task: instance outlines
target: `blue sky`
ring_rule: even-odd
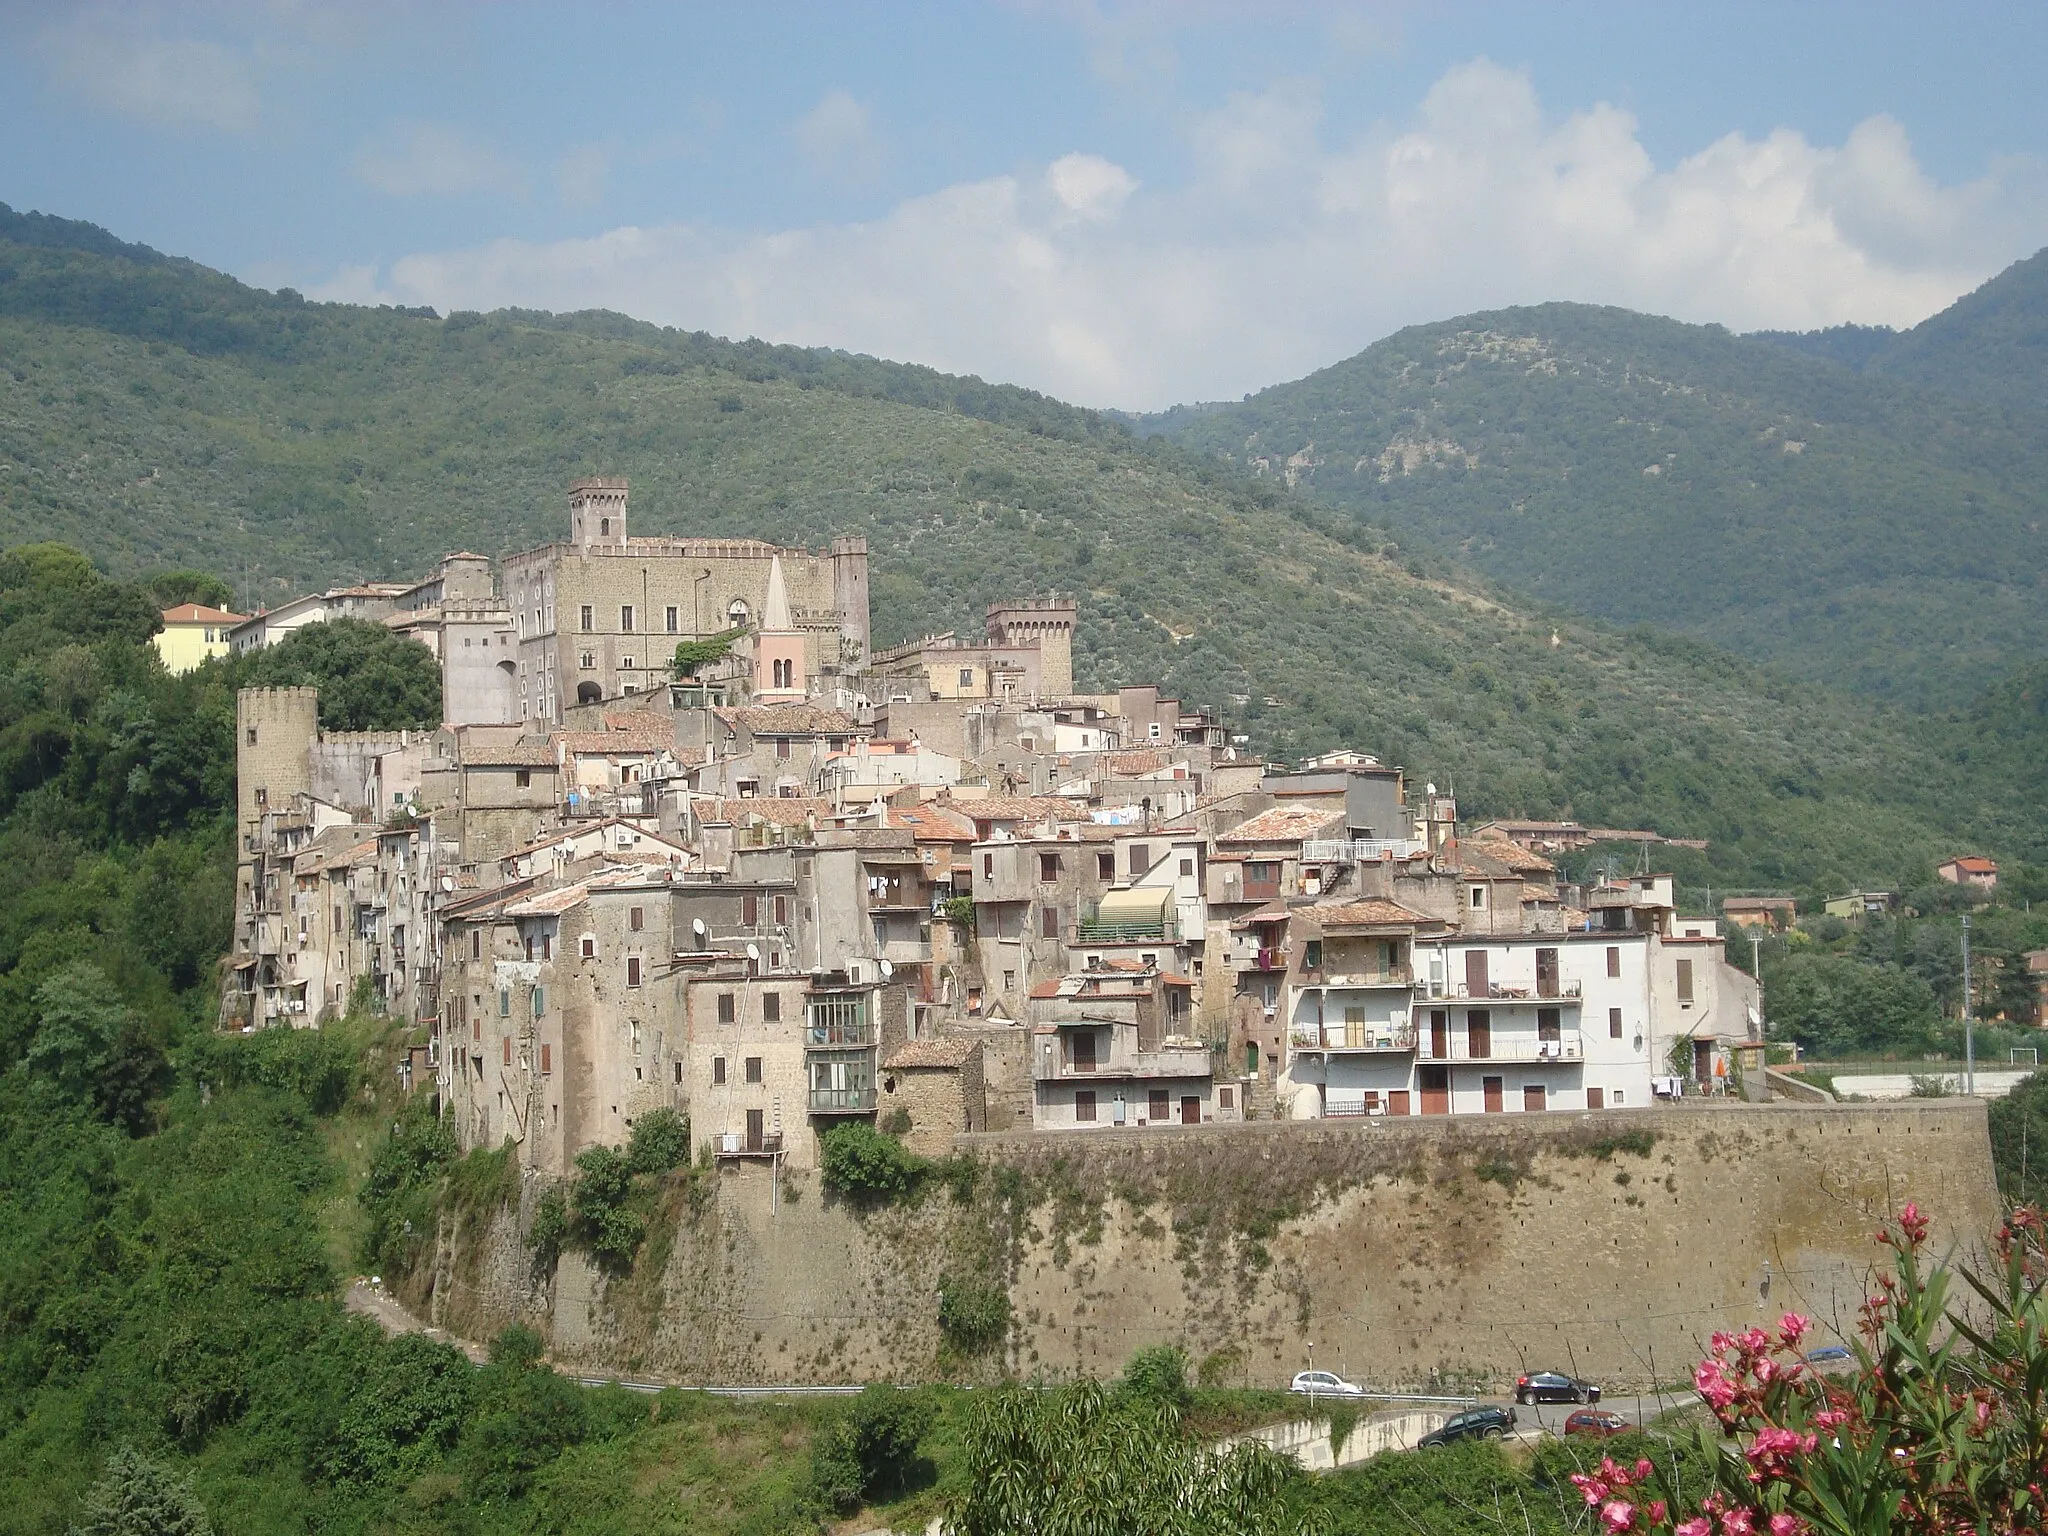
[[[1840,5],[898,5],[772,6],[320,5],[271,0],[118,4],[0,5],[0,201],[79,217],[258,282],[327,297],[465,306],[608,307],[691,328],[850,348],[1028,384],[1089,403],[1140,407],[1235,395],[1339,359],[1398,326],[1484,307],[1557,298],[1617,303],[1738,327],[1916,321],[2048,239],[2048,7]]]

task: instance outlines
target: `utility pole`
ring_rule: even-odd
[[[1752,929],[1751,938],[1753,950],[1753,978],[1760,980],[1760,954],[1761,934]]]
[[[1970,938],[1970,918],[1966,913],[1961,919],[1961,935],[1963,970],[1963,994],[1962,1003],[1966,1040],[1965,1093],[1974,1096],[1975,1091]]]

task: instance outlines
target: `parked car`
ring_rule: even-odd
[[[1856,1359],[1852,1350],[1845,1345],[1835,1344],[1822,1346],[1808,1352],[1804,1358],[1808,1364],[1823,1372],[1838,1371],[1855,1367]]]
[[[1444,1447],[1461,1440],[1478,1438],[1499,1439],[1515,1427],[1516,1417],[1513,1408],[1488,1405],[1463,1411],[1450,1417],[1441,1427],[1423,1437],[1417,1444],[1418,1449]]]
[[[1518,1378],[1515,1394],[1516,1402],[1522,1404],[1549,1402],[1571,1402],[1590,1404],[1599,1401],[1601,1393],[1598,1386],[1563,1373],[1544,1371],[1524,1375]]]
[[[1564,1424],[1564,1435],[1581,1435],[1602,1438],[1626,1432],[1632,1427],[1622,1415],[1611,1410],[1583,1408],[1570,1413]]]
[[[1299,1393],[1310,1393],[1321,1396],[1362,1397],[1366,1395],[1366,1389],[1330,1372],[1317,1370],[1297,1373],[1292,1380],[1290,1390]]]

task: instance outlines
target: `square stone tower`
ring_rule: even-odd
[[[603,549],[624,552],[627,540],[628,481],[626,477],[594,477],[575,480],[570,488],[571,543],[582,550]]]
[[[1073,692],[1072,641],[1078,605],[1070,598],[1049,597],[992,603],[986,610],[986,638],[992,644],[1022,647],[1036,646],[1039,651],[1039,696],[1048,700],[1069,698]]]

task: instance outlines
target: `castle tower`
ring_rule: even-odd
[[[239,834],[246,835],[268,810],[286,810],[296,794],[312,792],[311,750],[318,737],[318,690],[310,687],[284,688],[243,688],[237,694],[237,810]]]
[[[772,558],[760,627],[756,637],[754,695],[757,702],[770,704],[802,702],[808,695],[805,636],[793,624],[780,554]]]
[[[570,492],[571,542],[579,549],[625,551],[627,534],[628,479],[622,476],[577,479],[571,483]]]
[[[1077,609],[1073,598],[1016,599],[989,605],[986,611],[986,639],[993,644],[1022,647],[1036,646],[1039,652],[1039,696],[1043,699],[1065,699],[1073,692],[1072,641]]]

